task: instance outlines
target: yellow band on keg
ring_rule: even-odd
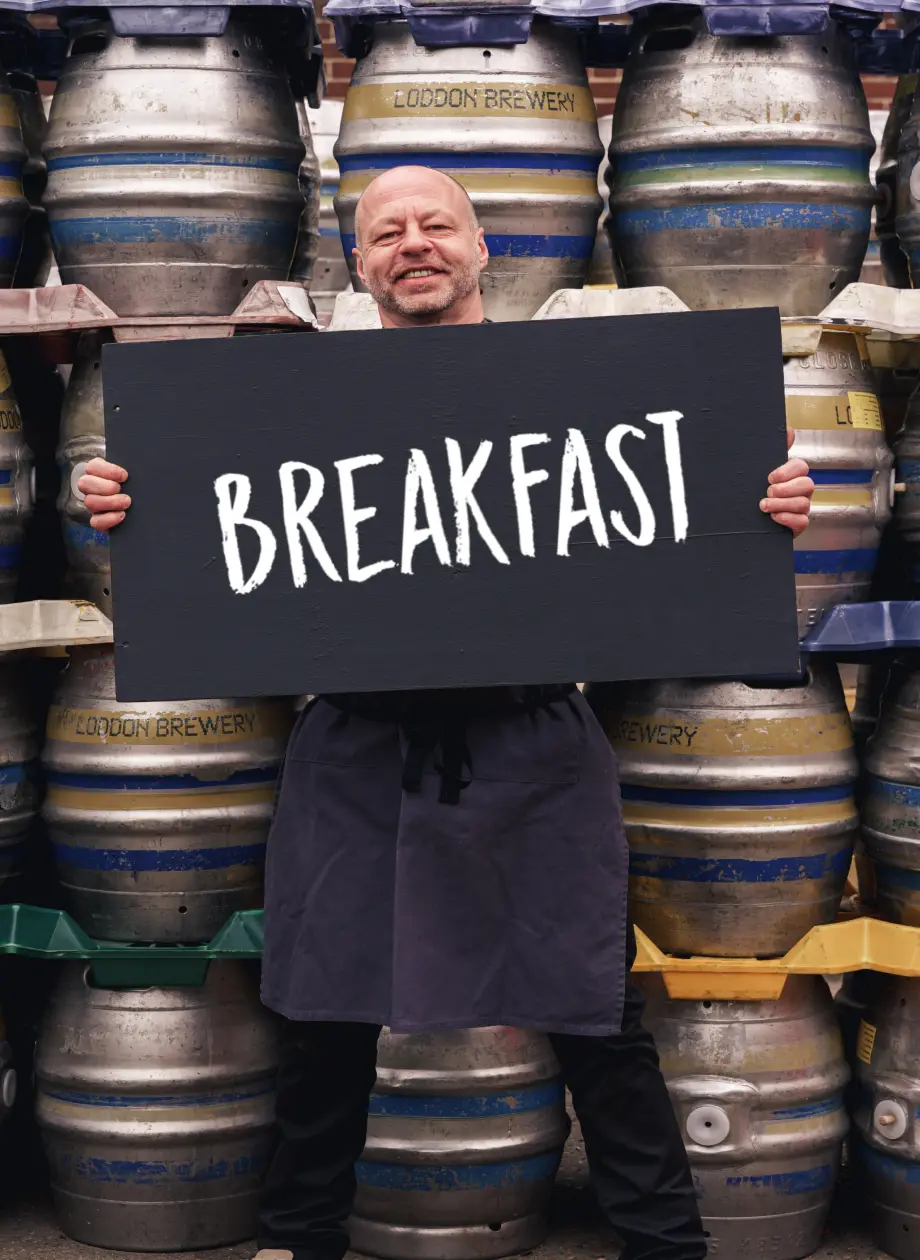
[[[11,376],[4,356],[0,353],[0,394],[4,394],[11,387]]]
[[[657,714],[653,716],[614,719],[608,725],[607,734],[615,750],[661,749],[661,755],[718,756],[775,755],[792,754],[797,756],[846,750],[853,745],[848,713],[838,713],[778,718],[709,718],[697,722],[688,716]]]
[[[597,121],[593,96],[587,87],[561,83],[540,84],[492,83],[481,81],[419,81],[406,80],[381,84],[356,84],[349,87],[343,111],[343,123],[384,118],[417,117],[469,118],[512,117],[585,122]]]
[[[8,127],[14,129],[17,133],[21,135],[21,131],[20,122],[14,99],[7,92],[0,94],[0,127]]]
[[[794,430],[844,430],[849,429],[882,431],[883,424],[877,397],[869,392],[850,391],[846,394],[833,396],[819,395],[786,395],[786,415],[788,427]]]
[[[515,195],[534,194],[587,196],[593,198],[597,196],[597,186],[595,176],[587,173],[582,176],[570,172],[558,175],[550,175],[513,169],[513,159],[509,159],[509,168],[506,172],[484,174],[451,168],[450,173],[471,195],[497,192]],[[380,171],[374,168],[363,172],[355,172],[341,177],[339,188],[339,195],[359,197]],[[411,161],[411,155],[407,155],[407,160]]]
[[[918,74],[914,73],[899,76],[893,96],[893,102],[904,96],[912,93],[916,90],[918,81]]]
[[[235,808],[246,806],[272,804],[275,792],[275,783],[252,786],[239,786],[215,787],[211,785],[204,789],[182,788],[171,791],[128,791],[116,789],[110,791],[76,788],[49,784],[46,799],[50,806],[95,813],[144,811],[197,810]]]
[[[854,486],[837,488],[829,488],[820,486],[815,489],[813,497],[813,506],[873,507],[874,502],[872,490],[867,488]],[[802,548],[807,549],[809,545],[803,541]]]
[[[18,432],[22,430],[22,418],[17,405],[11,397],[4,398],[0,390],[0,433],[9,432]]]
[[[625,825],[692,826],[703,828],[707,831],[751,825],[792,825],[813,826],[843,822],[857,824],[858,816],[853,798],[849,798],[841,801],[819,802],[781,806],[758,805],[746,807],[697,807],[656,802],[624,801],[622,808]]]
[[[129,745],[186,745],[243,743],[262,738],[285,736],[291,727],[290,717],[285,707],[275,706],[265,710],[224,708],[181,713],[115,713],[103,709],[54,706],[50,710],[47,730],[48,738],[73,743]]]

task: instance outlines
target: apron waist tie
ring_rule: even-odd
[[[574,691],[574,684],[478,689],[464,691],[325,695],[323,699],[345,713],[368,719],[397,723],[406,737],[407,747],[403,763],[402,786],[405,792],[415,793],[420,790],[424,772],[430,758],[440,777],[439,803],[455,805],[459,803],[460,793],[472,783],[472,763],[466,735],[468,719],[517,710],[533,711],[566,697]]]

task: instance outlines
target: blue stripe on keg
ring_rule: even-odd
[[[896,468],[899,480],[920,480],[920,460],[913,460],[898,458],[896,461]]]
[[[630,851],[629,874],[679,882],[702,883],[776,883],[825,878],[829,875],[844,876],[850,868],[851,852],[847,849],[833,854],[797,855],[765,860],[738,858],[706,858],[674,856]]]
[[[359,1185],[397,1191],[460,1191],[476,1189],[498,1190],[529,1183],[551,1179],[555,1175],[560,1159],[561,1149],[531,1158],[494,1164],[464,1165],[412,1165],[359,1160],[355,1167]]]
[[[638,236],[673,230],[779,229],[802,230],[867,231],[871,209],[863,207],[806,202],[798,203],[764,202],[760,203],[720,203],[670,207],[659,209],[633,209],[614,212],[616,231],[628,236]]]
[[[812,1168],[781,1173],[743,1176],[728,1176],[725,1180],[726,1187],[732,1189],[771,1189],[776,1195],[789,1196],[816,1193],[827,1189],[834,1183],[833,1170],[829,1164],[823,1164]]]
[[[172,1183],[200,1184],[222,1180],[229,1177],[258,1178],[264,1173],[268,1162],[265,1154],[252,1154],[238,1155],[231,1160],[213,1160],[203,1163],[190,1161],[170,1163],[154,1161],[112,1160],[90,1157],[65,1156],[59,1165],[79,1177],[94,1183],[117,1183],[137,1185],[166,1185]]]
[[[589,259],[593,251],[595,236],[510,235],[486,234],[485,239],[491,257],[517,257]],[[342,233],[343,248],[347,256],[355,246],[355,235]]]
[[[920,871],[911,870],[882,863],[876,859],[873,863],[877,884],[892,888],[897,888],[907,891],[915,891],[920,890]]]
[[[21,558],[22,549],[21,545],[14,544],[0,546],[0,569],[17,567]]]
[[[191,774],[182,774],[151,776],[135,775],[87,774],[46,770],[46,779],[49,784],[98,791],[140,790],[163,791],[173,790],[184,791],[214,787],[221,788],[273,782],[278,777],[278,766],[266,767],[239,771],[220,779],[212,780],[200,778]]]
[[[916,808],[920,807],[920,787],[879,778],[870,774],[867,777],[867,784],[870,795],[880,798],[889,804]]]
[[[212,847],[204,849],[170,850],[91,848],[54,843],[53,848],[57,861],[62,865],[76,869],[133,873],[138,872],[171,872],[217,870],[240,866],[260,866],[264,863],[266,844],[262,844]]]
[[[11,484],[13,479],[13,474],[11,469],[0,469],[0,486],[7,486]]]
[[[273,1094],[272,1084],[263,1084],[256,1088],[244,1089],[208,1094],[182,1095],[116,1095],[55,1089],[43,1089],[44,1096],[55,1100],[79,1106],[129,1108],[140,1111],[147,1107],[179,1108],[184,1107],[205,1107],[237,1103]]]
[[[859,1144],[859,1155],[861,1160],[869,1170],[879,1176],[892,1181],[900,1181],[910,1185],[920,1185],[920,1163],[900,1158],[874,1150],[861,1140]]]
[[[468,170],[481,169],[518,170],[581,171],[596,174],[600,157],[570,154],[524,152],[520,151],[459,153],[455,152],[406,152],[399,153],[360,154],[338,158],[339,174],[368,170],[386,170],[411,164],[445,169]]]
[[[806,1104],[796,1107],[773,1111],[770,1115],[770,1119],[781,1120],[802,1119],[830,1114],[843,1108],[843,1100],[839,1097],[833,1097],[810,1104]]]
[[[561,1082],[553,1082],[533,1087],[517,1089],[501,1095],[461,1096],[408,1096],[373,1093],[371,1097],[368,1110],[370,1115],[377,1116],[448,1118],[476,1118],[516,1114],[545,1108],[561,1104],[563,1099],[563,1086]]]
[[[320,237],[337,238],[340,236],[339,230],[337,228],[321,227],[318,230]]]
[[[320,195],[323,196],[331,197],[335,195],[338,189],[338,185],[333,183],[334,184],[320,184]]]
[[[231,217],[216,219],[162,216],[137,217],[128,216],[63,219],[51,218],[50,229],[55,248],[109,244],[150,244],[160,242],[180,242],[192,244],[205,244],[217,236],[243,243],[266,243],[286,248],[292,241],[289,222]]]
[[[878,554],[877,549],[871,548],[858,549],[798,550],[794,552],[794,567],[797,574],[816,574],[858,572],[863,573],[871,573],[876,566]]]
[[[654,788],[621,783],[622,800],[656,802],[672,804],[710,806],[781,806],[839,801],[848,799],[853,792],[849,785],[792,790],[787,789],[771,790],[736,790],[730,791],[686,789]]]
[[[0,178],[13,179],[20,179],[22,174],[23,162],[19,161],[0,163]]]
[[[869,151],[833,146],[708,146],[614,155],[615,170],[625,172],[670,168],[735,165],[794,165],[838,168],[863,175],[868,171]]]
[[[8,236],[0,236],[0,260],[17,260],[21,249],[22,240],[21,231],[17,231]]]
[[[91,547],[109,547],[109,537],[107,533],[93,529],[89,525],[79,522],[65,521],[63,525],[63,533],[65,542],[74,548],[79,549]]]
[[[205,153],[167,151],[163,152],[133,153],[109,153],[86,155],[76,155],[47,159],[48,173],[63,170],[117,166],[145,166],[154,165],[177,166],[214,166],[219,167],[261,169],[286,172],[298,172],[299,162],[284,158],[233,156]]]
[[[0,767],[0,787],[25,782],[30,778],[29,772],[24,764],[14,764]]]
[[[843,469],[819,470],[809,469],[809,475],[816,485],[840,485],[844,484],[855,485],[871,484],[874,473],[872,469]]]

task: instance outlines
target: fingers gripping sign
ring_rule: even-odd
[[[761,510],[770,515],[777,523],[790,529],[796,537],[807,527],[815,484],[809,475],[808,463],[797,457],[789,460],[769,474],[767,497],[760,501]],[[787,431],[787,449],[791,448],[795,439],[794,431]]]
[[[84,472],[77,482],[77,489],[83,495],[86,508],[91,514],[90,527],[99,531],[106,532],[122,522],[131,503],[130,496],[122,492],[121,487],[128,477],[127,470],[96,456],[88,462]]]

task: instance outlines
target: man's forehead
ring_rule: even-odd
[[[434,211],[457,214],[460,208],[452,203],[455,199],[450,196],[446,189],[428,190],[413,189],[404,185],[370,189],[362,200],[362,211],[367,223],[382,217],[392,218],[397,217],[402,218],[412,214],[420,215]]]

